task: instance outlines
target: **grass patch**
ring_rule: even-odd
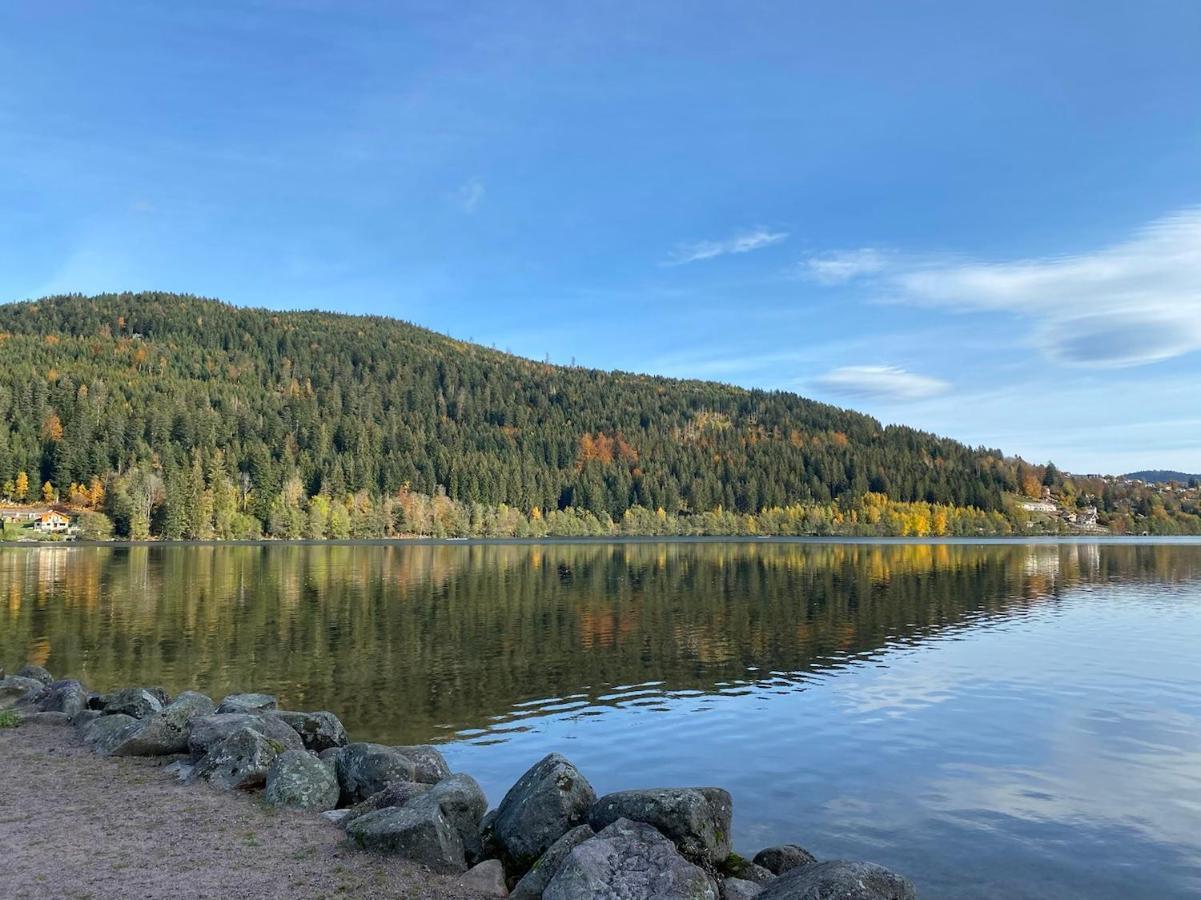
[[[13,710],[4,710],[0,712],[0,728],[15,728],[20,724],[21,718],[18,713]]]

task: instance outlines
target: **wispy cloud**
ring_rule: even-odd
[[[1147,364],[1201,350],[1201,209],[1187,209],[1157,220],[1120,243],[1088,253],[999,262],[917,259],[862,250],[809,259],[802,266],[840,282],[859,280],[882,295],[905,302],[962,311],[1009,312],[1030,321],[1034,341],[1052,361],[1070,365],[1114,368]],[[870,265],[856,268],[855,259],[866,260]]]
[[[861,365],[836,368],[814,379],[814,386],[828,393],[851,398],[909,401],[929,398],[947,392],[951,387],[949,383],[939,379],[910,372],[898,367]]]
[[[476,211],[484,199],[486,191],[484,182],[479,177],[473,177],[458,187],[455,191],[453,197],[455,203],[464,213],[471,214]]]
[[[663,265],[671,266],[685,264],[731,254],[741,254],[782,242],[789,236],[787,232],[772,231],[761,227],[753,230],[741,233],[724,240],[710,240],[678,244]]]
[[[812,257],[801,264],[802,274],[822,284],[830,285],[839,284],[867,275],[880,272],[886,266],[886,255],[874,248],[861,248],[855,250],[835,252]]]

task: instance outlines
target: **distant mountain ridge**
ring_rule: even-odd
[[[1160,483],[1177,482],[1188,485],[1192,480],[1201,481],[1201,474],[1190,474],[1172,470],[1145,470],[1124,474],[1123,478],[1143,481],[1149,483]]]

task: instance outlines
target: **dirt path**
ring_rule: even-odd
[[[233,795],[205,787],[180,784],[153,760],[99,758],[77,742],[73,728],[31,724],[0,730],[0,896],[16,898],[295,898],[354,897],[465,900],[476,895],[455,888],[454,878],[434,875],[415,865],[359,853],[343,843],[341,830],[313,814],[274,811],[247,795]]]

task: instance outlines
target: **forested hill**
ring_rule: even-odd
[[[1123,478],[1157,484],[1166,483],[1193,484],[1201,481],[1201,474],[1192,474],[1169,470],[1145,470],[1125,474]]]
[[[163,293],[71,296],[0,305],[0,481],[11,482],[25,472],[35,491],[49,481],[58,491],[142,469],[186,490],[189,473],[203,473],[189,489],[200,490],[218,478],[235,485],[248,512],[265,524],[280,493],[342,497],[358,492],[385,497],[403,488],[483,505],[507,504],[524,511],[574,507],[617,518],[631,506],[684,514],[721,509],[748,512],[800,502],[823,502],[877,492],[895,499],[1000,509],[1003,492],[1020,487],[1025,464],[979,449],[785,393],[539,363],[490,350],[387,318],[237,308],[217,301]]]

